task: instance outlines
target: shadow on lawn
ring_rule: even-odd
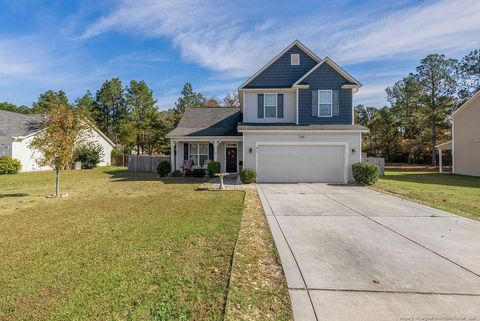
[[[24,197],[30,195],[26,193],[8,193],[10,194],[6,193],[8,194],[0,194],[0,198],[4,198],[19,197]]]
[[[388,173],[380,179],[386,181],[396,181],[426,184],[442,185],[463,187],[476,188],[480,188],[480,177],[476,177],[445,173],[443,174],[436,172],[419,172],[417,173],[407,172],[393,175]]]
[[[160,178],[157,173],[139,173],[129,172],[126,168],[125,170],[109,170],[104,172],[111,175],[111,180],[115,182],[136,181],[156,181],[161,182],[165,184],[200,184],[208,181],[208,178],[200,178],[170,177]]]

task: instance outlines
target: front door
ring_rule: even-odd
[[[226,150],[226,172],[231,173],[236,173],[237,171],[237,147],[227,147]]]

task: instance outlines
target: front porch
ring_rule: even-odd
[[[178,170],[183,172],[185,167],[190,162],[192,169],[202,169],[206,170],[209,162],[217,160],[220,164],[220,172],[239,173],[243,164],[243,142],[241,136],[226,137],[180,137],[171,139],[171,158],[172,170]]]

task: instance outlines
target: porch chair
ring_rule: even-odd
[[[193,161],[191,160],[184,160],[183,169],[184,175],[187,176],[191,175],[193,171],[192,169],[193,163]]]

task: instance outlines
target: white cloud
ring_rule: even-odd
[[[85,39],[113,30],[151,37],[161,37],[169,39],[178,47],[184,59],[215,71],[221,72],[232,77],[245,77],[249,75],[270,59],[280,50],[296,38],[303,40],[321,55],[329,55],[335,60],[345,64],[354,64],[386,57],[391,58],[401,54],[434,51],[464,50],[467,43],[470,47],[480,45],[480,1],[474,0],[440,1],[401,10],[385,16],[367,16],[360,11],[353,16],[343,17],[335,17],[335,23],[327,24],[319,24],[325,14],[322,10],[316,15],[291,19],[273,18],[266,20],[252,18],[252,11],[239,10],[239,4],[216,1],[205,2],[193,0],[138,0],[134,2],[124,0],[113,12],[101,18],[89,27],[81,37]]]

